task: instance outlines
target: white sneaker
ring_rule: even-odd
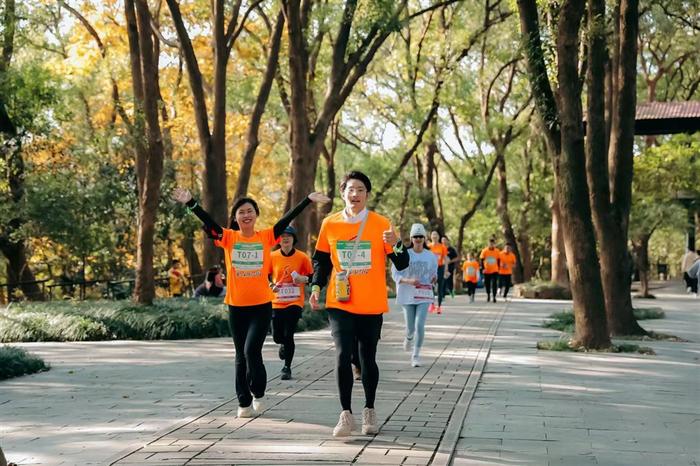
[[[237,410],[237,417],[240,418],[251,418],[255,416],[255,412],[253,408],[250,406],[245,407],[241,407],[239,406]]]
[[[376,414],[375,409],[364,407],[363,412],[362,419],[363,417],[362,434],[365,435],[373,435],[378,433],[379,431],[377,424]]]
[[[252,407],[256,414],[261,414],[266,408],[264,400],[261,398],[254,398],[252,403]]]
[[[409,351],[411,350],[412,342],[414,340],[406,338],[405,338],[403,343],[403,347],[404,351]]]
[[[343,410],[340,415],[339,420],[337,424],[333,430],[333,436],[336,437],[349,436],[354,428],[355,424],[354,419],[352,413],[348,410]]]
[[[421,365],[420,357],[414,355],[411,361],[412,367],[420,367]]]

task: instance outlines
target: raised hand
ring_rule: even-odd
[[[185,204],[192,199],[192,196],[188,189],[177,187],[172,191],[171,195],[171,199],[175,201],[180,203]]]
[[[312,202],[319,203],[323,204],[331,201],[329,197],[322,193],[318,192],[313,192],[308,195],[308,197]]]
[[[393,227],[393,226],[390,225],[389,229],[385,231],[382,233],[383,239],[384,242],[391,245],[395,245],[397,242],[399,238],[396,232]]]
[[[310,305],[312,310],[317,310],[320,308],[319,303],[319,292],[313,292],[310,294],[309,303]]]

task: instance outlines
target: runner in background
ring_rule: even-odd
[[[504,250],[499,255],[499,287],[501,290],[501,296],[506,299],[510,288],[512,287],[512,275],[513,269],[516,263],[516,257],[512,250],[512,245],[508,243],[504,246]]]
[[[422,224],[417,223],[412,225],[410,232],[411,246],[408,251],[410,259],[408,268],[400,271],[392,264],[392,278],[397,283],[396,302],[403,307],[406,330],[406,334],[403,347],[405,351],[412,351],[411,363],[413,367],[421,366],[420,351],[423,343],[425,331],[425,324],[429,305],[434,302],[433,285],[437,280],[437,259],[435,255],[424,248],[426,232]]]
[[[186,285],[185,279],[181,269],[181,265],[180,260],[174,259],[168,272],[169,284],[169,289],[172,297],[182,297],[185,289]]]
[[[256,231],[255,227],[260,211],[255,200],[245,197],[234,201],[231,214],[230,228],[222,228],[198,204],[187,190],[177,187],[172,194],[173,199],[186,205],[204,224],[205,231],[218,247],[224,249],[227,277],[225,302],[229,310],[229,323],[235,348],[235,378],[236,392],[239,404],[238,417],[247,418],[261,414],[265,409],[264,400],[267,378],[261,350],[270,325],[273,294],[269,286],[269,276],[271,272],[270,255],[271,250],[284,230],[297,215],[312,202],[329,202],[329,198],[320,193],[312,193],[286,214],[271,228]]]
[[[500,250],[495,247],[495,239],[491,238],[489,241],[489,245],[481,251],[480,257],[482,265],[485,287],[487,295],[487,302],[491,301],[492,296],[494,304],[496,301],[496,296],[498,285],[499,260]]]
[[[433,305],[429,306],[429,312],[436,312],[440,315],[442,312],[441,305],[445,295],[445,281],[446,269],[445,265],[447,256],[447,249],[440,241],[440,234],[436,231],[431,231],[431,243],[427,246],[431,252],[436,255],[438,267],[437,268],[437,286],[438,306],[436,307]]]
[[[449,238],[447,236],[443,236],[441,240],[442,244],[447,248],[447,259],[446,257],[447,272],[449,275],[445,279],[445,295],[450,294],[451,297],[454,298],[454,272],[459,262],[459,256],[457,250],[453,247],[450,244]]]
[[[271,277],[275,296],[272,303],[272,332],[274,342],[280,345],[278,354],[280,359],[284,361],[284,365],[281,371],[281,380],[288,380],[292,377],[291,365],[295,350],[294,335],[298,322],[301,317],[305,299],[304,288],[313,272],[310,257],[303,252],[296,250],[294,246],[297,242],[296,231],[292,226],[287,226],[280,237],[280,249],[271,253],[272,272]]]
[[[463,274],[463,280],[466,286],[467,294],[470,298],[470,302],[475,302],[475,292],[478,281],[479,267],[480,269],[479,263],[475,258],[473,253],[468,251],[465,261],[462,266]]]
[[[312,291],[309,302],[314,309],[318,308],[320,291],[327,282],[326,304],[336,351],[336,375],[340,401],[342,409],[338,422],[333,431],[333,436],[346,436],[351,434],[355,424],[351,408],[352,387],[354,382],[351,367],[351,358],[356,339],[358,343],[362,383],[365,395],[365,405],[362,416],[362,433],[366,435],[378,433],[378,426],[374,404],[379,376],[379,371],[376,361],[377,344],[380,339],[384,313],[389,311],[386,281],[386,268],[387,256],[400,271],[409,266],[409,255],[387,218],[365,208],[372,188],[369,177],[358,171],[352,171],[343,177],[339,188],[346,207],[341,211],[327,216],[323,221],[319,234],[313,259],[314,271]]]

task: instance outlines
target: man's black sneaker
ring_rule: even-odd
[[[287,380],[291,379],[291,368],[287,366],[284,366],[281,371],[281,380]]]

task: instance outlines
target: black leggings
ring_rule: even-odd
[[[235,385],[239,406],[244,407],[250,406],[253,397],[262,398],[265,393],[267,376],[262,355],[262,348],[268,332],[272,309],[272,304],[268,303],[254,306],[229,306],[229,324],[235,347]]]
[[[499,273],[485,273],[484,275],[486,292],[488,298],[491,294],[495,300],[496,296],[498,285],[498,281]]]
[[[499,284],[502,289],[503,287],[503,298],[507,297],[508,292],[510,288],[512,285],[511,275],[509,274],[503,274],[499,275]]]
[[[283,346],[284,362],[285,366],[290,367],[294,356],[295,348],[294,334],[303,309],[297,305],[293,305],[285,308],[277,309],[273,309],[272,320],[272,333],[274,342]]]
[[[328,309],[332,337],[334,340],[336,352],[336,377],[342,409],[351,411],[351,403],[352,389],[354,380],[351,365],[352,354],[357,341],[362,378],[362,383],[365,394],[365,407],[373,409],[379,377],[379,371],[376,361],[376,351],[378,342],[380,338],[383,319],[382,315],[370,315],[354,314],[340,309]]]
[[[476,287],[476,283],[474,282],[468,282],[470,281],[466,282],[467,295],[470,296],[474,295],[475,293]]]
[[[442,266],[438,266],[437,273],[438,302],[438,306],[441,306],[443,300],[446,294],[446,281],[444,277],[445,265],[440,265]]]

